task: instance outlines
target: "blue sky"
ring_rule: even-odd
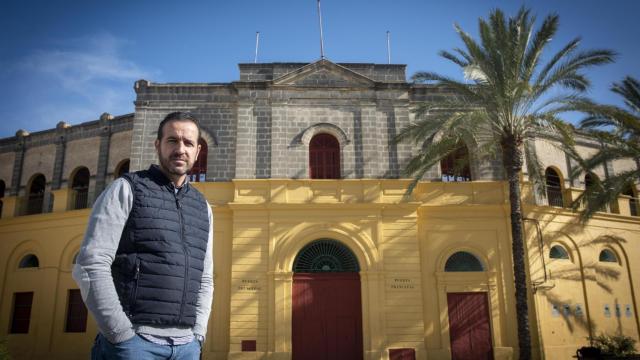
[[[133,81],[143,78],[156,82],[230,82],[238,79],[237,63],[254,62],[255,31],[261,31],[258,62],[312,62],[320,58],[316,5],[316,0],[163,1],[159,0],[57,0],[53,1],[3,0],[0,6],[0,104],[0,138],[14,135],[20,127],[32,132],[54,127],[61,120],[74,124],[97,119],[103,111],[117,115],[133,112]],[[637,23],[640,12],[640,0],[557,0],[531,1],[465,0],[450,1],[402,0],[322,0],[326,57],[333,62],[387,63],[386,31],[391,31],[391,57],[393,63],[407,64],[407,76],[421,69],[462,78],[460,70],[437,55],[439,50],[462,46],[452,26],[456,22],[473,35],[477,34],[477,19],[497,7],[512,15],[523,4],[531,8],[540,22],[549,12],[560,14],[560,29],[550,48],[552,52],[576,36],[583,37],[582,48],[609,48],[620,53],[616,64],[593,69],[589,73],[594,85],[589,95],[601,102],[620,104],[619,99],[608,91],[610,84],[628,75],[640,78],[640,27]]]

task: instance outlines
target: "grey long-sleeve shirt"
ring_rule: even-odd
[[[130,183],[124,179],[117,179],[100,195],[94,204],[80,252],[73,270],[73,277],[78,284],[85,304],[96,320],[100,332],[112,343],[118,343],[133,337],[137,332],[158,337],[179,338],[191,335],[205,337],[210,313],[213,294],[213,258],[212,254],[213,234],[213,220],[210,206],[208,206],[208,215],[210,227],[196,312],[196,322],[193,328],[175,327],[156,327],[145,325],[132,324],[120,304],[111,273],[111,266],[117,250],[121,236],[133,204],[133,195]]]

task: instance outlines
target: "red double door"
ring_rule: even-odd
[[[473,292],[469,293],[447,293],[452,360],[476,360],[493,359],[493,354],[488,305],[487,296],[485,292]]]
[[[360,281],[358,273],[295,273],[293,279],[292,302],[293,306],[292,321],[292,354],[294,360],[355,360],[363,358],[362,323]]]

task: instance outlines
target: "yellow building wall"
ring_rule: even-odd
[[[396,180],[279,180],[271,179],[196,184],[213,206],[215,221],[214,263],[215,289],[213,309],[204,351],[206,359],[289,359],[291,352],[292,265],[298,252],[311,241],[327,237],[342,242],[353,251],[360,265],[364,351],[366,359],[387,359],[389,348],[414,348],[418,359],[446,359],[450,357],[447,292],[487,292],[492,338],[496,359],[516,358],[517,346],[508,200],[504,182],[421,183],[409,199],[402,198],[408,182]],[[578,347],[586,345],[589,334],[621,332],[638,339],[637,297],[640,248],[640,219],[616,214],[600,214],[586,226],[576,223],[576,215],[567,210],[525,205],[525,227],[531,282],[529,308],[535,358],[568,359]],[[8,337],[9,347],[17,359],[86,359],[97,330],[90,316],[86,334],[64,333],[68,290],[77,288],[71,277],[72,260],[80,245],[89,210],[61,211],[55,213],[0,219],[0,325],[0,337]],[[35,291],[29,334],[8,334],[14,292]],[[447,258],[457,250],[473,253],[485,266],[484,272],[452,273],[443,271]],[[39,256],[40,268],[18,270],[18,261],[29,252]],[[548,259],[549,248],[559,243],[570,253],[570,260]],[[620,262],[602,264],[597,257],[604,247],[614,251]],[[242,340],[256,340],[257,352],[241,352]],[[604,312],[604,305],[610,305],[609,317]],[[576,304],[581,306],[582,314],[576,314]],[[616,314],[616,303],[622,309]]]

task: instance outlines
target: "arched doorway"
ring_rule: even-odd
[[[362,315],[359,269],[358,261],[351,250],[336,240],[322,239],[309,243],[298,254],[293,265],[292,314],[292,354],[294,360],[306,359],[311,360],[350,360],[363,358]]]
[[[453,151],[440,161],[441,173],[441,178],[443,182],[454,182],[471,181],[470,159],[468,149],[463,143],[459,143],[454,151]]]
[[[208,148],[208,144],[204,139],[200,138],[199,140],[199,144],[201,148],[197,158],[189,174],[191,182],[202,182],[206,181],[207,166]]]
[[[88,204],[88,191],[89,187],[90,175],[89,170],[85,167],[81,167],[75,170],[72,180],[71,185],[73,199],[71,205],[71,209],[83,209],[87,208]]]
[[[314,135],[309,144],[309,159],[310,179],[340,179],[340,145],[338,141],[334,136],[324,133]]]
[[[44,198],[45,194],[46,180],[43,174],[39,174],[34,176],[30,184],[29,189],[27,200],[27,209],[26,213],[27,215],[43,213]]]
[[[552,168],[550,167],[545,170],[546,191],[547,199],[549,206],[560,207],[564,207],[564,202],[562,192],[562,181],[560,175]]]

